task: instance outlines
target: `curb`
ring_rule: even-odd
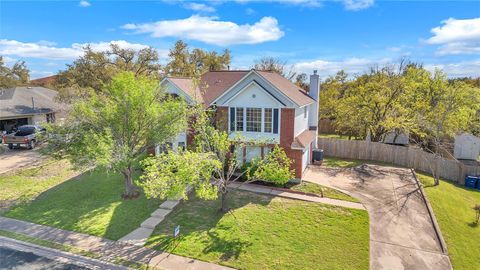
[[[418,179],[415,171],[412,167],[411,170],[417,185],[418,186],[424,202],[428,211],[430,219],[433,225],[435,233],[439,241],[440,246],[442,251],[445,255],[448,255],[448,252],[447,245],[444,239],[432,208],[426,196],[424,191],[423,186]]]

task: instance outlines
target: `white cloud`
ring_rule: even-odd
[[[247,15],[251,15],[255,13],[255,10],[251,8],[247,8],[245,11]]]
[[[137,33],[147,33],[154,37],[170,37],[183,38],[200,41],[211,44],[222,46],[238,44],[256,44],[280,39],[285,33],[279,28],[277,19],[270,17],[264,17],[254,24],[247,24],[239,25],[233,22],[227,21],[221,21],[214,17],[207,17],[196,15],[183,19],[158,21],[153,23],[135,24],[124,24],[123,28],[129,30],[133,30]]]
[[[83,0],[81,1],[80,1],[78,5],[81,7],[87,7],[91,6],[90,2],[86,1],[87,0]]]
[[[216,11],[214,7],[209,6],[202,3],[197,3],[191,2],[183,4],[184,8],[189,9],[194,11],[205,12],[214,12]]]
[[[261,2],[267,2],[283,4],[310,7],[320,7],[324,4],[322,0],[236,0],[237,3],[242,3]],[[228,0],[224,1],[228,3]]]
[[[368,71],[372,67],[378,65],[384,65],[393,61],[389,58],[378,59],[358,58],[349,58],[339,61],[330,61],[318,59],[318,60],[307,61],[299,62],[295,63],[295,69],[299,72],[303,72],[307,74],[311,74],[313,70],[318,70],[319,74],[323,76],[333,75],[339,71],[344,70],[350,74],[355,74],[362,73]]]
[[[342,0],[343,4],[346,10],[355,11],[366,9],[374,5],[374,0]]]
[[[458,62],[459,63],[436,64],[428,64],[424,67],[432,72],[436,69],[434,68],[441,69],[450,77],[478,77],[480,73],[480,59],[475,59],[477,60]]]
[[[469,54],[480,53],[480,18],[458,20],[450,17],[449,19],[442,21],[442,25],[431,29],[433,36],[426,40],[426,44],[440,45],[437,51],[437,55],[462,54]]]
[[[43,42],[22,42],[14,40],[0,39],[0,55],[6,55],[22,57],[35,58],[59,60],[69,60],[77,58],[83,55],[83,47],[89,44],[94,51],[104,51],[108,49],[110,44],[117,44],[123,48],[128,48],[137,50],[148,47],[147,45],[132,43],[122,40],[106,42],[90,43],[75,43],[70,46],[72,47],[58,47],[47,45]]]

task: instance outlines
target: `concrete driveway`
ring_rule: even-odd
[[[16,169],[27,166],[33,166],[40,163],[43,158],[39,152],[37,147],[35,150],[29,150],[25,148],[19,149],[13,149],[11,150],[7,149],[4,153],[0,154],[0,175]]]
[[[304,180],[331,187],[343,191],[360,200],[368,210],[370,219],[370,268],[375,270],[380,269],[404,269],[435,270],[452,269],[449,257],[442,252],[440,241],[437,236],[427,210],[412,174],[410,170],[398,168],[370,165],[362,165],[356,168],[345,169],[310,166],[304,175]]]

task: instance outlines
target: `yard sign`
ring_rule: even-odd
[[[174,229],[174,235],[172,236],[177,237],[179,235],[180,231],[180,225],[177,225]]]

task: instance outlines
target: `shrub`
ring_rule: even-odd
[[[280,146],[275,146],[273,150],[269,153],[266,156],[263,160],[256,160],[254,161],[256,168],[253,174],[252,178],[254,179],[263,181],[280,185],[285,185],[290,179],[294,178],[294,172],[290,169],[290,165],[292,162],[287,156],[284,150]]]

